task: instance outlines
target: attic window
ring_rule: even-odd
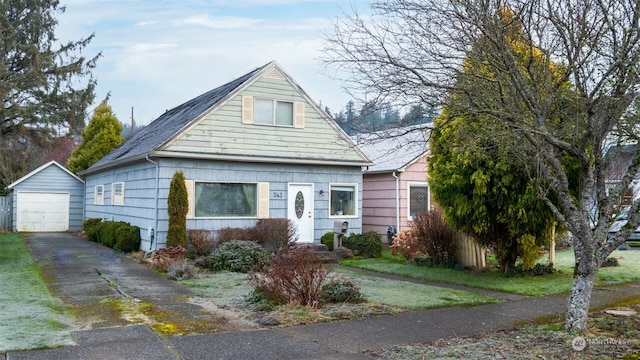
[[[272,125],[293,126],[293,102],[288,102],[254,98],[254,123],[257,124]]]
[[[285,101],[263,98],[255,98],[252,96],[242,96],[242,124],[252,124],[278,126],[304,128],[305,116],[305,102],[299,102]]]

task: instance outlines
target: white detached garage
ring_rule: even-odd
[[[84,181],[56,162],[52,161],[35,170],[8,186],[13,198],[13,230],[23,232],[53,232],[76,231],[82,230],[84,185]]]

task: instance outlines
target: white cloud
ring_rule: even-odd
[[[217,29],[232,29],[237,28],[248,27],[263,22],[259,19],[246,18],[229,16],[223,17],[211,17],[207,15],[200,15],[196,16],[188,17],[181,22],[188,25],[200,25],[208,28]]]

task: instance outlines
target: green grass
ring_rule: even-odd
[[[74,319],[65,312],[64,304],[58,299],[52,296],[22,238],[16,234],[6,234],[0,233],[0,283],[2,287],[0,294],[0,353],[11,351],[55,347],[74,344],[71,334],[71,325]]]
[[[393,257],[386,250],[381,258],[375,259],[345,260],[341,261],[341,265],[383,272],[431,281],[455,284],[524,295],[536,296],[553,294],[570,291],[571,286],[574,262],[574,256],[572,250],[557,251],[556,258],[556,267],[559,271],[550,275],[531,277],[516,277],[508,278],[504,276],[497,270],[473,271],[461,271],[450,269],[421,267],[406,263],[401,257]],[[618,258],[621,266],[617,267],[609,267],[600,269],[596,282],[596,285],[633,281],[640,280],[640,251],[635,250],[623,251],[617,250],[610,256]],[[547,259],[544,255],[539,262],[546,263]]]
[[[345,269],[338,269],[334,271],[341,276],[346,277],[355,285],[359,287],[361,292],[367,300],[375,303],[383,304],[404,309],[416,310],[450,306],[475,305],[490,303],[500,301],[497,298],[486,296],[471,292],[445,288],[426,285],[403,281],[385,279],[378,277],[365,275]]]

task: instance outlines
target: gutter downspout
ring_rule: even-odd
[[[153,232],[150,236],[150,247],[149,251],[157,250],[158,246],[156,241],[155,245],[155,249],[153,248],[156,237],[158,225],[158,211],[159,189],[159,163],[150,159],[149,155],[146,155],[145,158],[147,161],[155,165],[156,169],[156,182],[155,187],[156,191],[155,196],[155,216],[154,223]]]
[[[396,174],[395,170],[392,174],[392,175],[395,179],[395,186],[396,214],[396,228],[397,232],[401,232],[400,225],[400,196],[399,191],[400,193],[399,184],[399,178]]]

